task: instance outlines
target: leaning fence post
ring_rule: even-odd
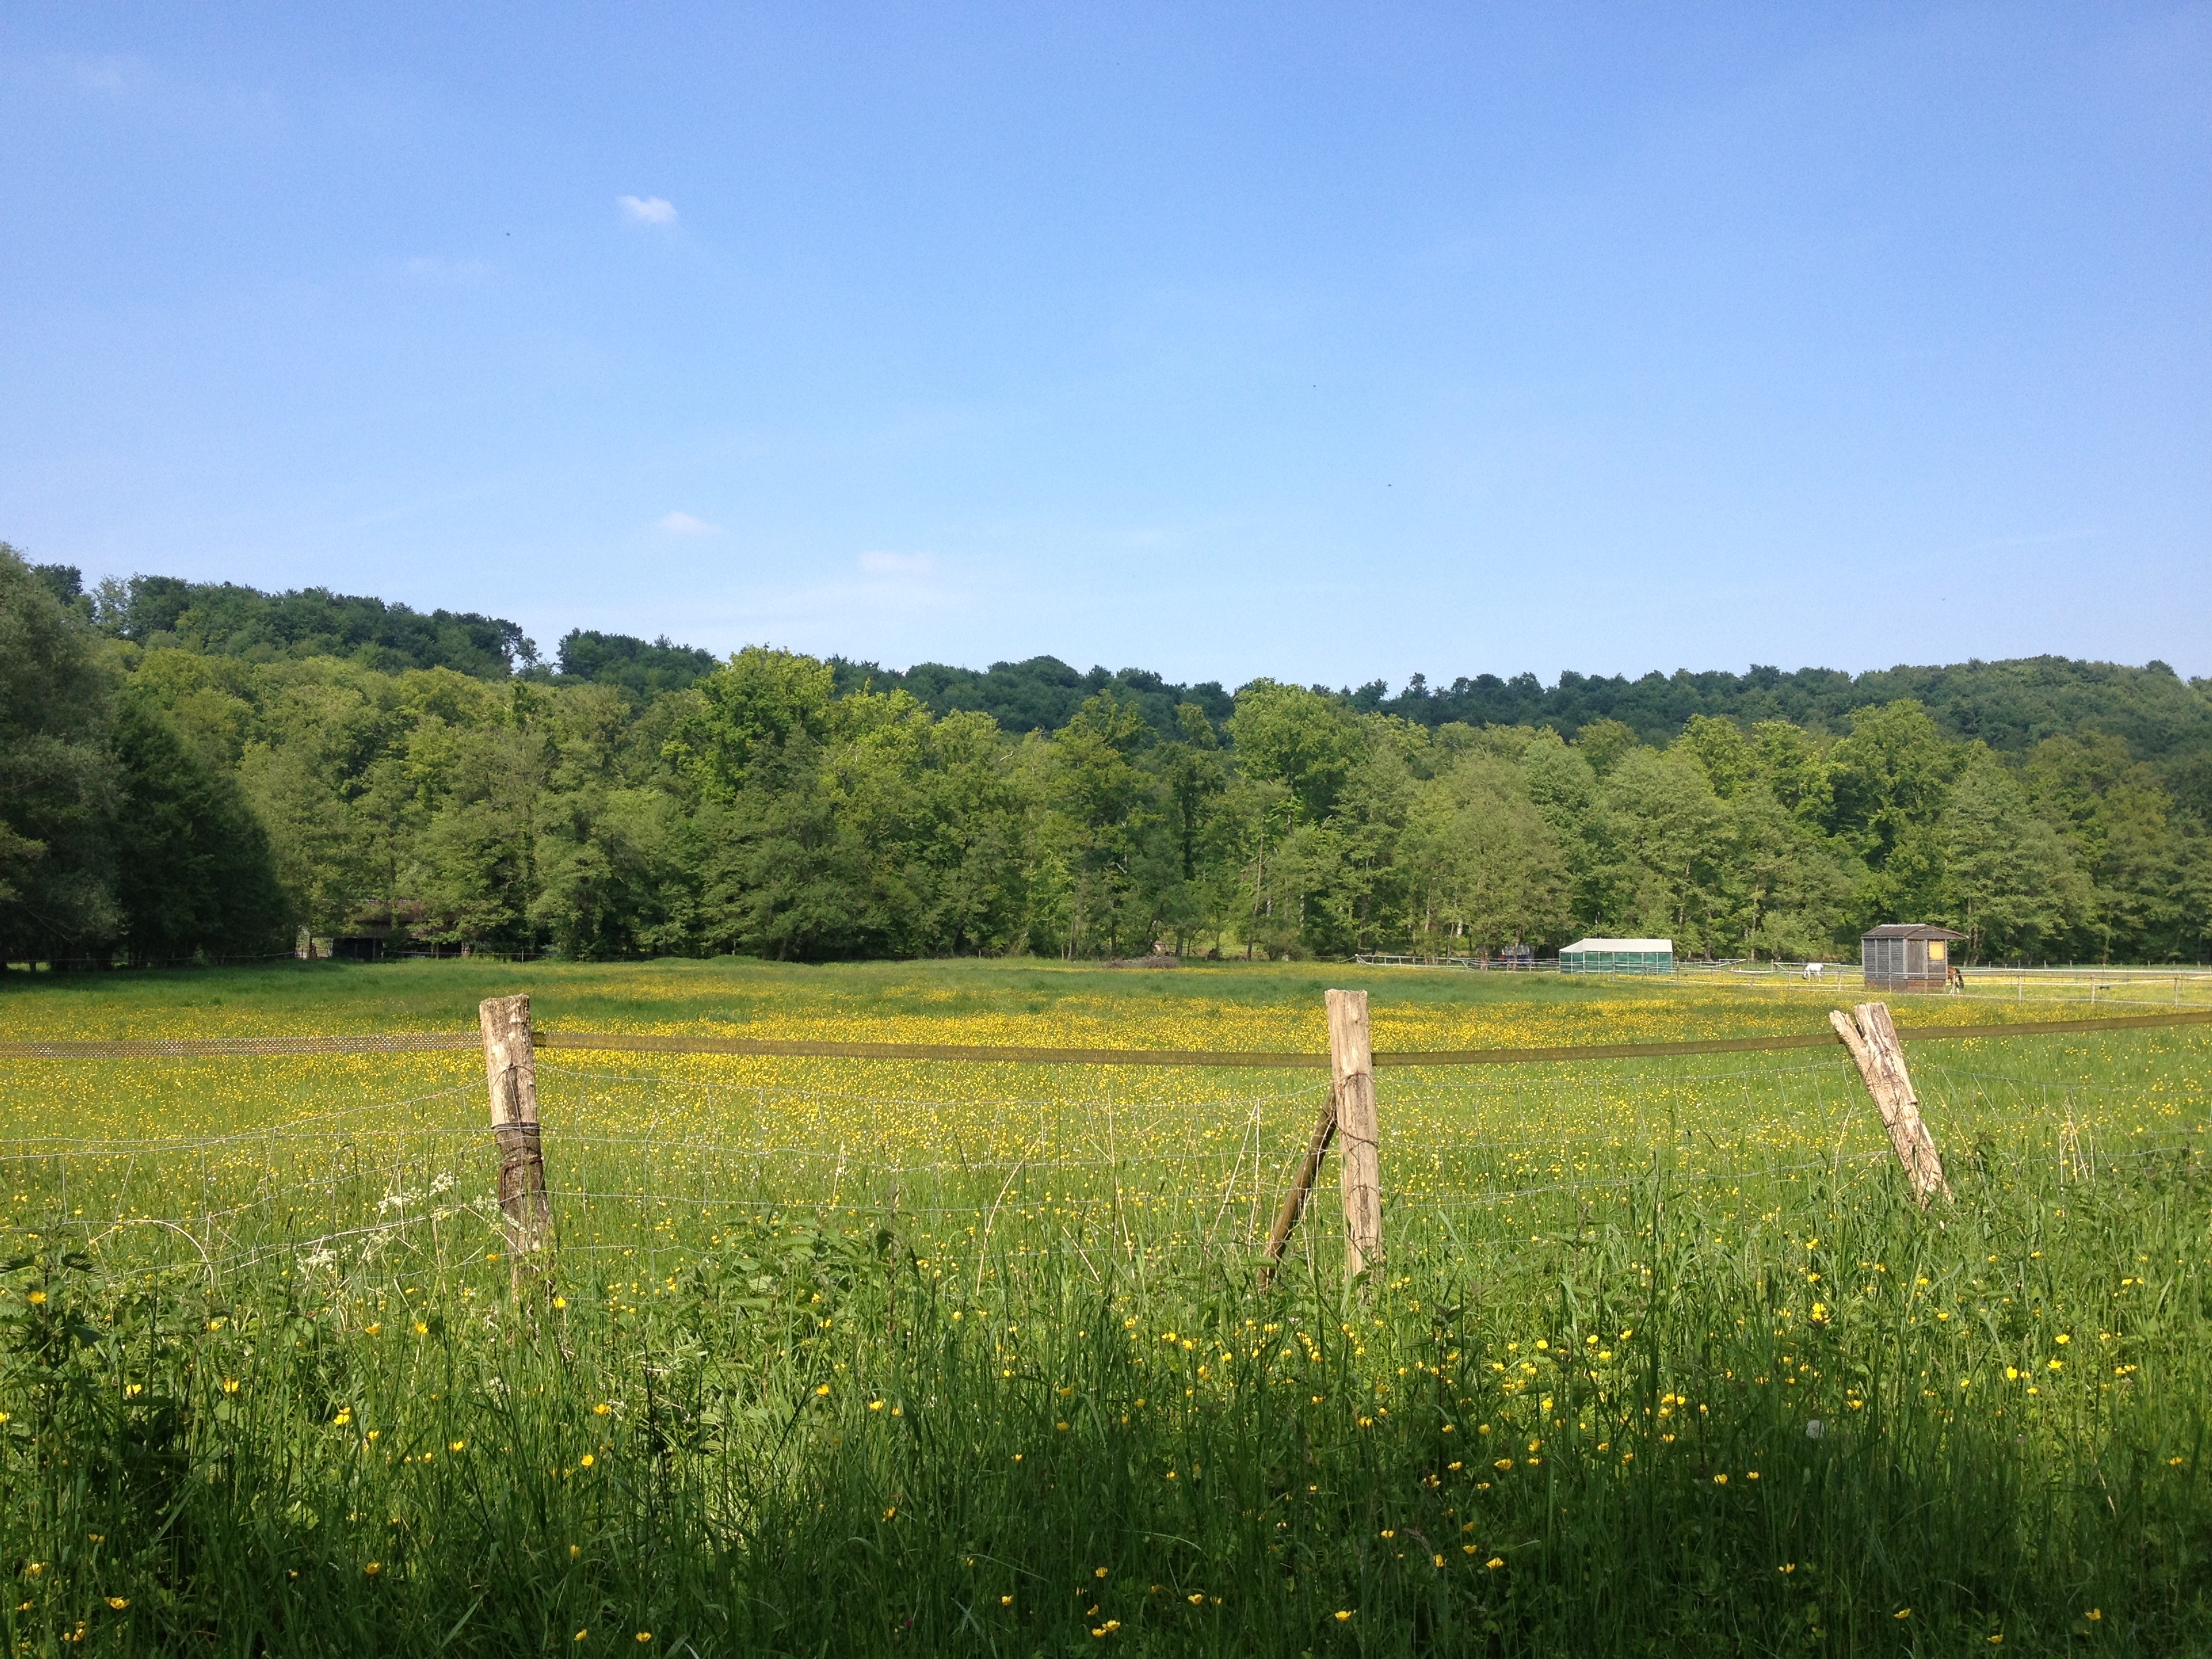
[[[1831,1022],[1852,1055],[1879,1111],[1917,1203],[1923,1209],[1936,1193],[1952,1197],[1936,1146],[1919,1114],[1917,1099],[1907,1070],[1900,1040],[1886,1005],[1877,1002],[1857,1006],[1848,1017],[1841,1011],[1831,1011]]]
[[[1342,1143],[1340,1152],[1341,1187],[1345,1214],[1347,1278],[1354,1278],[1382,1260],[1382,1246],[1379,1184],[1378,1128],[1366,991],[1331,990],[1325,993],[1338,1129]]]
[[[1337,1127],[1337,1091],[1333,1083],[1297,1170],[1279,1206],[1265,1246],[1266,1261],[1259,1272],[1259,1287],[1266,1291],[1310,1195],[1322,1162]]]
[[[550,1208],[544,1177],[535,1085],[529,996],[525,994],[483,1000],[479,1006],[489,1096],[490,1122],[500,1158],[497,1189],[514,1288],[520,1295],[534,1279],[550,1273],[552,1242]]]

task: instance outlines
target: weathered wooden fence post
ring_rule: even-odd
[[[490,1123],[499,1152],[498,1193],[514,1291],[519,1295],[550,1274],[553,1242],[550,1200],[545,1184],[535,1085],[529,996],[526,994],[483,1000],[479,1008],[489,1096]]]
[[[1341,1131],[1340,1178],[1346,1229],[1346,1277],[1353,1278],[1382,1259],[1379,1183],[1378,1133],[1366,992],[1331,990],[1325,994],[1331,1053],[1331,1088],[1294,1177],[1279,1206],[1267,1241],[1258,1284],[1264,1291],[1302,1214],[1330,1143]]]
[[[1848,1017],[1840,1010],[1830,1012],[1832,1024],[1851,1054],[1878,1109],[1917,1203],[1924,1209],[1932,1196],[1940,1192],[1948,1200],[1952,1196],[1936,1146],[1919,1114],[1918,1102],[1906,1067],[1901,1042],[1886,1005],[1876,1002],[1857,1006]]]
[[[1340,1151],[1341,1187],[1346,1231],[1346,1276],[1352,1279],[1382,1260],[1377,1116],[1366,992],[1331,990],[1325,993],[1338,1128],[1342,1142]]]

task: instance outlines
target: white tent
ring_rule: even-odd
[[[1673,945],[1669,939],[1621,939],[1593,937],[1561,948],[1559,968],[1562,973],[1615,973],[1671,974],[1674,969]]]

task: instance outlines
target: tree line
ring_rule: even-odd
[[[2201,960],[2212,945],[2212,844],[2205,793],[2212,697],[2166,670],[2039,661],[1891,672],[1928,695],[1848,698],[1822,671],[1598,682],[1569,676],[1504,720],[1442,718],[1484,692],[1334,690],[1259,679],[1231,692],[1034,659],[975,672],[923,665],[901,673],[756,647],[720,662],[687,647],[579,630],[543,665],[512,623],[210,585],[163,611],[141,609],[131,583],[85,596],[74,574],[0,550],[0,949],[11,957],[244,956],[283,950],[296,927],[593,957],[736,952],[784,958],[1007,953],[1086,958],[1147,952],[1344,956],[1367,950],[1472,956],[1596,933],[1671,936],[1682,957],[1845,957],[1875,921],[1941,921],[1966,933],[1968,960]]]
[[[1355,711],[1388,713],[1433,729],[1447,724],[1547,726],[1571,740],[1584,724],[1616,719],[1648,744],[1663,746],[1698,714],[1723,716],[1744,726],[1777,719],[1827,733],[1843,732],[1854,708],[1908,698],[1921,702],[1944,732],[2016,757],[2043,738],[2094,730],[2124,739],[2133,757],[2154,763],[2200,815],[2212,810],[2212,704],[2204,681],[2185,682],[2162,661],[2137,667],[2047,656],[2010,661],[1898,667],[1853,675],[1825,669],[1650,672],[1633,679],[1564,672],[1547,687],[1533,674],[1463,677],[1434,688],[1418,672],[1396,695],[1380,679],[1340,693]],[[406,605],[313,588],[274,595],[241,586],[151,575],[106,580],[86,593],[74,568],[36,567],[60,599],[106,635],[146,646],[264,660],[335,655],[389,672],[443,666],[482,678],[618,684],[641,696],[690,686],[718,665],[713,654],[694,647],[578,628],[562,638],[550,663],[514,623],[471,613],[416,612]],[[832,656],[839,689],[907,690],[934,714],[981,711],[1011,733],[1059,730],[1091,696],[1110,690],[1134,702],[1158,732],[1173,733],[1179,704],[1195,702],[1218,724],[1232,701],[1219,682],[1179,685],[1142,668],[1080,670],[1048,655],[978,670],[926,662],[902,671]]]

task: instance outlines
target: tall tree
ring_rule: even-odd
[[[113,939],[121,920],[112,890],[112,825],[120,803],[122,775],[108,739],[109,684],[85,628],[13,548],[0,543],[0,951],[10,956],[70,957],[90,954]]]
[[[1289,792],[1300,819],[1310,823],[1325,820],[1364,746],[1358,719],[1336,699],[1324,694],[1261,678],[1239,690],[1228,726],[1244,770],[1255,778],[1281,783]]]
[[[1938,829],[1952,781],[1964,762],[1961,747],[1947,740],[1919,702],[1909,700],[1852,711],[1851,732],[1831,750],[1829,827],[1863,862],[1865,872],[1857,881],[1846,925],[1855,930],[1884,922],[1925,920],[1943,903],[1944,849]]]
[[[1107,691],[1090,697],[1055,738],[1047,778],[1068,889],[1067,954],[1120,953],[1126,944],[1150,950],[1151,908],[1136,881],[1136,860],[1146,835],[1163,822],[1153,778],[1137,764],[1136,757],[1151,744],[1152,732],[1133,703]]]
[[[1701,767],[1683,755],[1638,747],[1620,758],[1603,779],[1601,796],[1615,872],[1606,921],[1622,934],[1673,937],[1680,953],[1705,952],[1731,943],[1725,921],[1718,858],[1720,833],[1728,817],[1724,805],[1714,794]]]
[[[164,962],[195,957],[253,957],[276,955],[289,945],[292,915],[279,882],[266,833],[232,774],[211,765],[181,738],[146,696],[133,687],[118,700],[113,732],[124,781],[114,826],[120,942],[134,962]]]
[[[1499,755],[1471,752],[1416,788],[1400,850],[1407,910],[1407,931],[1419,952],[1437,955],[1488,953],[1511,944],[1553,938],[1568,927],[1568,867],[1555,832],[1526,793],[1520,768]]]
[[[2106,733],[2047,738],[2028,752],[2021,777],[2039,811],[2063,834],[2072,857],[2091,884],[2092,898],[2081,924],[2083,953],[2110,962],[2115,957],[2155,960],[2179,955],[2186,923],[2186,837],[2173,819],[2173,800],[2151,767],[2133,758],[2122,741]]]
[[[726,801],[744,786],[757,754],[776,751],[796,733],[818,742],[826,736],[836,691],[834,670],[828,663],[786,651],[749,646],[692,688],[685,714],[667,744],[669,756],[708,798]]]
[[[1978,744],[1950,791],[1941,832],[1944,868],[1942,918],[1966,934],[1967,960],[2034,959],[2066,938],[2087,908],[2091,894],[2057,830],[2036,813],[2021,782],[1984,748]]]

